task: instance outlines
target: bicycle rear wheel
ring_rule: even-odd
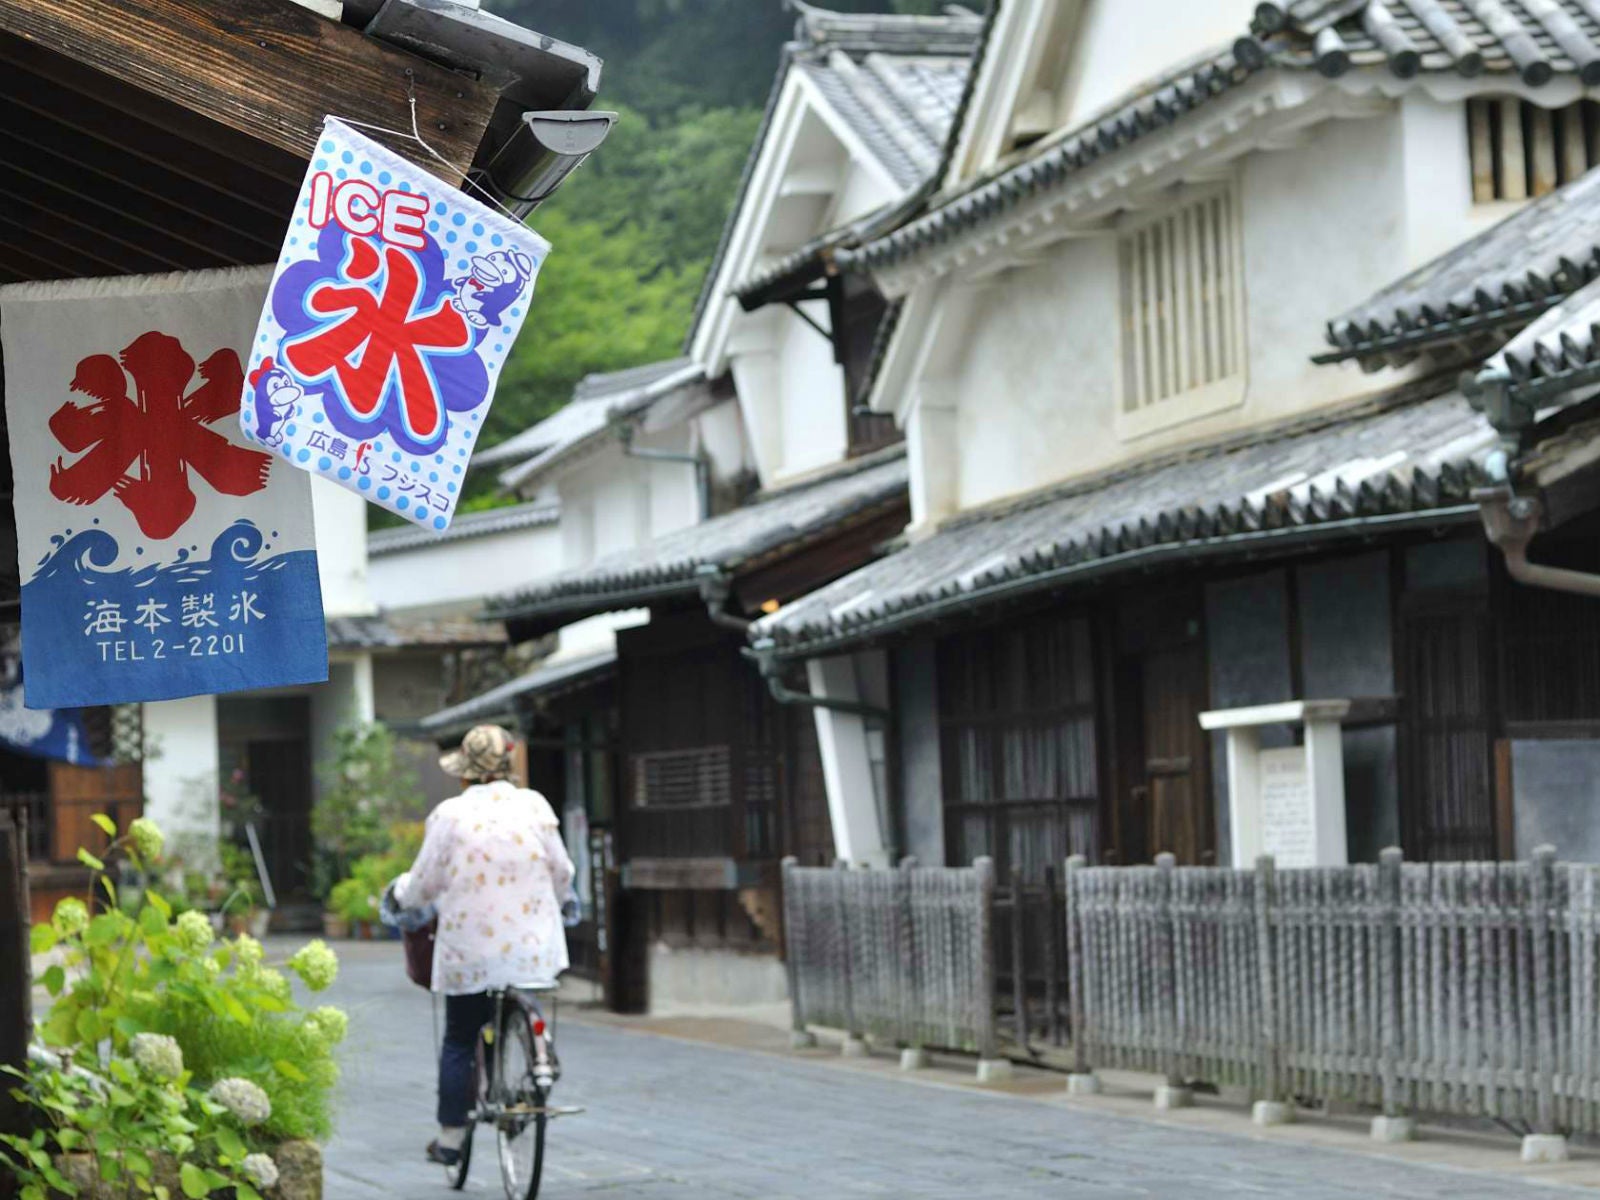
[[[535,1083],[536,1053],[530,1013],[520,1005],[507,1001],[496,1045],[495,1089],[499,1113],[496,1130],[502,1179],[507,1200],[535,1200],[540,1188],[548,1114],[544,1111],[548,1094]]]

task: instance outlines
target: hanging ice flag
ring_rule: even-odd
[[[314,682],[326,679],[326,641],[314,544],[309,478],[243,443],[238,416],[246,352],[271,269],[266,267],[0,287],[0,316],[21,578],[23,681],[28,708],[58,709]]]
[[[330,479],[427,529],[444,530],[451,522],[470,455],[491,402],[496,381],[523,320],[548,243],[530,230],[484,206],[330,116],[297,201],[248,364],[241,418],[246,437],[297,466]]]

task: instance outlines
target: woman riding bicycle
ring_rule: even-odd
[[[427,1146],[428,1160],[452,1166],[458,1161],[473,1102],[475,1041],[494,1015],[490,989],[553,983],[569,962],[562,917],[575,870],[559,833],[559,820],[542,794],[511,784],[513,737],[499,726],[483,725],[468,731],[459,749],[440,758],[441,769],[465,783],[464,792],[443,802],[428,816],[424,843],[411,870],[394,884],[394,902],[407,910],[435,906],[438,921],[433,960],[432,991],[445,995],[446,1024],[439,1066],[438,1109],[439,1136]]]

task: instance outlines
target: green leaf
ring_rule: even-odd
[[[99,883],[102,890],[106,895],[110,903],[115,907],[119,903],[115,888],[109,877],[102,875],[99,879]]]
[[[93,814],[90,819],[97,826],[109,836],[114,838],[117,833],[117,827],[114,821],[108,816],[104,814]]]
[[[86,1043],[97,1043],[104,1035],[104,1025],[98,1014],[93,1009],[83,1009],[77,1013],[73,1028],[79,1040]]]
[[[125,1152],[125,1159],[128,1169],[137,1177],[146,1178],[152,1173],[153,1167],[151,1160],[140,1151],[130,1149]]]
[[[247,1025],[251,1023],[250,1013],[232,992],[226,992],[222,994],[223,1007],[227,1015],[237,1023]]]
[[[46,969],[40,981],[48,993],[52,998],[57,997],[65,985],[66,978],[64,969],[58,964]]]
[[[216,1135],[217,1144],[221,1152],[236,1163],[242,1160],[248,1152],[242,1138],[232,1129],[224,1126],[219,1129]]]
[[[114,1028],[126,1038],[130,1039],[136,1035],[145,1031],[143,1024],[130,1016],[124,1015],[116,1018],[114,1022]]]
[[[104,862],[84,848],[80,847],[77,853],[78,861],[96,871],[102,871],[106,868]]]
[[[253,1187],[246,1183],[240,1182],[235,1185],[238,1200],[262,1200],[261,1196]]]
[[[171,920],[173,912],[170,903],[158,893],[153,890],[146,890],[145,895],[148,904],[157,911],[166,919]]]
[[[91,920],[85,936],[86,943],[92,947],[105,946],[117,940],[123,931],[122,914],[114,912],[106,912],[98,915]]]
[[[226,1176],[214,1170],[207,1169],[205,1173],[207,1182],[213,1191],[218,1190],[232,1186],[232,1181]]]
[[[33,926],[30,932],[30,949],[33,954],[43,954],[54,948],[58,942],[58,936],[54,928],[47,924],[39,924]]]
[[[167,918],[153,906],[147,906],[140,910],[139,919],[139,927],[148,935],[158,935],[164,933],[167,928]]]
[[[301,1083],[308,1082],[308,1076],[295,1064],[286,1060],[278,1060],[273,1064],[275,1070],[286,1078],[294,1082]]]
[[[193,1163],[184,1163],[180,1169],[180,1183],[185,1196],[192,1200],[201,1200],[208,1195],[211,1189],[205,1172]]]

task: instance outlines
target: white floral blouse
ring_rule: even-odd
[[[569,962],[560,909],[575,870],[560,836],[558,819],[542,794],[501,781],[470,786],[460,795],[443,802],[428,816],[423,847],[394,898],[405,908],[437,907],[438,923],[433,962],[432,991],[448,995],[473,994],[497,987],[552,983]]]

